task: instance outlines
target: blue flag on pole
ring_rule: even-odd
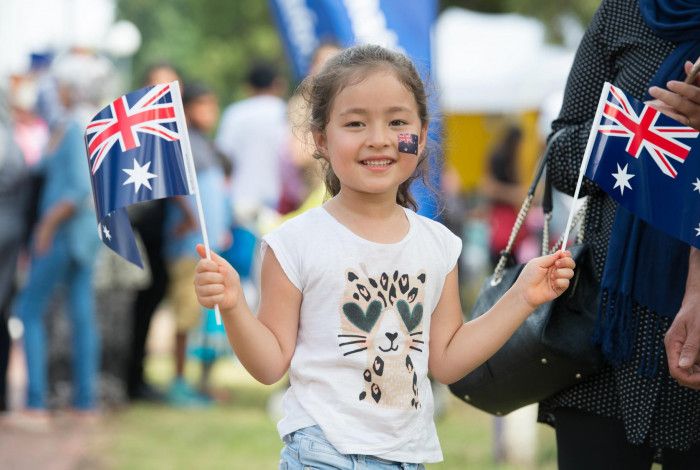
[[[143,88],[119,97],[95,115],[86,128],[85,139],[97,218],[99,235],[104,244],[121,256],[138,266],[143,267],[134,236],[125,208],[135,203],[179,195],[192,194],[194,186],[191,179],[190,158],[186,151],[187,136],[178,82]]]
[[[657,110],[625,94],[621,89],[606,82],[603,89],[596,115],[594,119],[584,160],[589,159],[585,174],[621,205],[655,228],[700,249],[700,147],[699,132],[663,114]]]

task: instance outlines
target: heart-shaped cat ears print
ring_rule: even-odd
[[[375,300],[368,305],[365,311],[360,306],[353,302],[345,303],[342,308],[345,315],[349,321],[362,330],[369,333],[375,325],[381,314],[383,308],[381,302]],[[396,305],[397,310],[409,332],[411,332],[421,323],[423,312],[423,308],[422,304],[418,303],[411,309],[410,305],[405,300],[399,300]]]
[[[418,154],[418,135],[410,133],[399,133],[398,136],[398,149],[400,153],[406,153],[416,155]]]

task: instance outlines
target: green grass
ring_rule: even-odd
[[[100,459],[107,468],[118,469],[251,469],[276,469],[282,444],[277,434],[275,423],[267,416],[266,405],[268,397],[278,387],[265,387],[254,381],[242,368],[231,361],[220,361],[212,373],[212,383],[219,389],[224,389],[232,395],[229,402],[205,409],[176,409],[165,406],[137,405],[116,413],[106,420],[99,446]],[[492,418],[450,397],[446,412],[437,424],[445,459],[443,463],[427,466],[432,470],[442,469],[517,470],[515,466],[499,466],[492,463],[491,450]],[[555,469],[556,457],[552,430],[539,424],[539,442],[536,469]],[[164,387],[172,373],[172,366],[167,359],[154,359],[149,362],[147,370],[153,381]],[[197,380],[198,369],[193,364],[188,364],[187,376],[191,380]]]

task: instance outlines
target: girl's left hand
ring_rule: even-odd
[[[522,297],[527,304],[534,309],[544,303],[553,300],[564,292],[569,286],[570,280],[574,275],[575,263],[569,251],[559,251],[555,254],[535,258],[526,264],[517,281]]]
[[[665,114],[690,127],[700,130],[700,89],[699,85],[700,79],[700,74],[692,84],[679,81],[669,81],[667,84],[668,89],[664,89],[659,87],[650,87],[649,94],[655,99],[646,103]],[[693,66],[691,62],[685,62],[685,73],[689,74]]]

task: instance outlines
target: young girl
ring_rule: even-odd
[[[328,468],[422,468],[422,463],[441,461],[442,455],[433,420],[433,400],[427,372],[443,383],[452,383],[494,354],[537,305],[554,299],[567,288],[575,266],[568,252],[534,259],[526,266],[517,282],[491,311],[473,322],[463,323],[458,291],[456,263],[462,242],[439,223],[417,215],[408,187],[426,163],[427,108],[424,87],[412,63],[404,56],[377,46],[359,46],[347,49],[331,60],[310,83],[311,126],[319,158],[327,163],[326,183],[333,199],[289,221],[264,238],[261,299],[257,317],[247,307],[236,272],[220,257],[199,260],[194,284],[199,300],[207,308],[219,304],[229,339],[242,364],[260,383],[275,384],[288,370],[291,384],[284,400],[285,417],[277,425],[285,444],[280,465],[281,469]]]

